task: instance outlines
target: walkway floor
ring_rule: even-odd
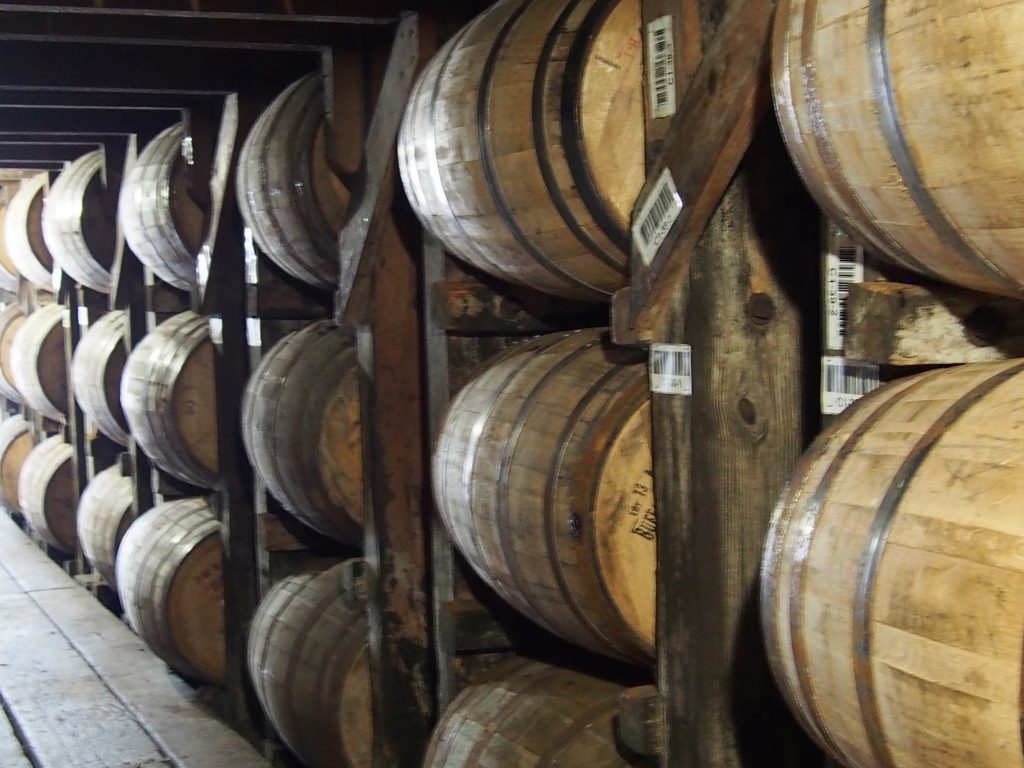
[[[195,704],[195,694],[121,622],[41,552],[6,515],[0,514],[0,702],[7,717],[0,716],[0,767],[11,768],[268,768],[268,764],[243,738]]]

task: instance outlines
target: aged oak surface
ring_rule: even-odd
[[[77,513],[77,532],[83,555],[109,586],[115,587],[115,558],[122,538],[135,518],[132,506],[134,492],[131,478],[122,475],[120,466],[116,464],[96,474],[85,487],[80,497]]]
[[[33,445],[30,423],[20,415],[14,415],[0,422],[0,500],[8,509],[18,513],[22,512],[18,497],[19,481],[22,467]]]
[[[10,363],[11,347],[15,333],[20,326],[24,322],[25,316],[17,304],[13,304],[0,312],[0,395],[12,401],[20,403],[22,398],[15,386]]]
[[[1024,211],[1020,204],[1024,191],[1024,133],[1020,129],[1019,74],[1024,58],[1016,33],[1024,23],[1024,2],[976,3],[969,0],[931,0],[921,3],[850,1],[782,0],[777,16],[773,57],[774,100],[789,149],[810,190],[829,214],[860,241],[907,268],[979,290],[1019,296],[1024,292]]]
[[[127,356],[127,346],[125,340],[128,319],[126,310],[113,310],[90,325],[75,348],[71,368],[72,389],[80,407],[86,416],[108,437],[121,445],[128,445],[129,438],[127,423],[121,403],[120,392],[121,379]]]
[[[68,396],[67,363],[65,355],[64,308],[58,304],[47,304],[32,311],[19,326],[11,342],[10,365],[14,385],[21,394],[24,403],[42,415],[62,421],[68,408]]]
[[[20,508],[31,528],[49,544],[68,553],[76,553],[77,547],[76,522],[75,518],[76,506],[73,471],[73,449],[59,433],[44,440],[33,448],[23,462],[18,482],[18,496]]]
[[[39,287],[49,290],[52,286],[53,257],[47,249],[42,236],[42,217],[43,200],[48,183],[48,174],[41,173],[22,182],[21,186],[8,203],[3,223],[3,236],[7,255],[22,277]]]

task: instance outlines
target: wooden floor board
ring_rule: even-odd
[[[7,517],[0,515],[0,693],[40,768],[158,768],[268,768],[268,763],[240,736],[196,704],[195,692],[173,673],[126,626],[52,563]],[[8,765],[0,758],[0,768]]]

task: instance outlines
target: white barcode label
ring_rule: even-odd
[[[831,248],[827,255],[825,280],[826,320],[826,349],[838,351],[843,350],[847,327],[847,301],[851,286],[864,281],[864,249],[858,245],[849,244]]]
[[[676,111],[676,97],[673,31],[671,15],[664,15],[648,23],[647,28],[647,61],[651,116],[656,119],[673,116]]]
[[[86,329],[89,325],[89,312],[87,307],[83,306],[79,306],[77,310],[78,318],[78,324],[82,329]]]
[[[822,386],[821,407],[823,415],[837,415],[865,395],[879,387],[879,365],[849,360],[842,357],[827,356],[822,358]]]
[[[65,308],[62,313],[62,327],[69,329],[71,326],[71,313],[69,308]]]
[[[632,228],[633,239],[645,265],[650,265],[671,228],[683,209],[684,203],[677,190],[669,169],[665,168],[660,175],[649,196],[640,209],[638,217]]]
[[[253,317],[246,317],[246,330],[247,342],[249,346],[259,348],[262,346],[261,331],[261,322],[259,318]]]
[[[206,284],[208,283],[211,261],[211,254],[209,245],[204,244],[199,253],[197,258],[196,267],[197,282],[201,291],[205,291]]]
[[[210,316],[208,321],[211,339],[214,344],[220,346],[223,342],[223,321],[221,317],[215,316]]]
[[[60,267],[55,265],[52,271],[51,276],[52,289],[54,293],[59,293],[63,275],[63,273]]]
[[[244,241],[245,265],[245,280],[247,284],[254,285],[258,283],[258,259],[254,244],[252,231],[249,227],[245,227],[243,239]]]
[[[680,395],[692,395],[692,361],[691,346],[683,344],[659,344],[650,345],[650,388],[653,393]]]

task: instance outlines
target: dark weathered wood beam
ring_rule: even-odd
[[[35,107],[13,106],[2,103],[5,99],[0,94],[0,132],[21,133],[74,131],[84,133],[129,133],[152,134],[182,119],[181,111],[169,110],[96,109],[57,107]]]
[[[30,89],[14,86],[0,87],[0,103],[14,107],[47,107],[159,111],[164,110],[181,110],[197,104],[209,103],[214,104],[223,100],[224,95],[219,93],[193,93],[181,91],[149,89],[144,94],[128,89],[117,89],[97,88],[86,90],[68,90],[52,87],[48,88]]]
[[[29,144],[7,143],[0,141],[0,167],[11,161],[58,163],[74,160],[86,153],[97,148],[98,144]]]
[[[227,50],[207,47],[199,56],[184,42],[181,50],[148,47],[129,43],[1,41],[0,46],[0,88],[31,90],[57,87],[63,90],[128,90],[140,93],[176,91],[184,93],[231,93],[254,83],[284,85],[319,67],[319,52]]]

